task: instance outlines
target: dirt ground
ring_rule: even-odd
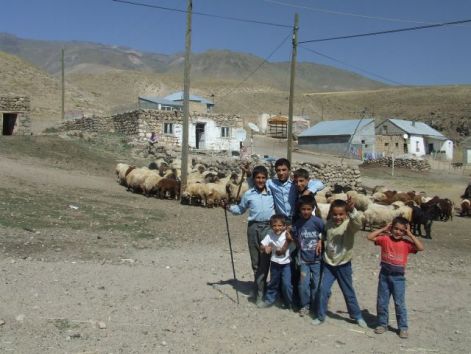
[[[159,200],[130,193],[114,181],[113,167],[117,160],[126,160],[126,152],[118,146],[104,149],[95,144],[44,137],[25,139],[18,137],[0,137],[0,277],[0,317],[5,323],[0,326],[0,352],[25,353],[179,353],[184,352],[223,353],[305,353],[319,350],[326,353],[397,353],[404,352],[469,353],[471,349],[471,255],[471,218],[454,217],[452,222],[435,222],[432,230],[433,240],[424,240],[426,251],[410,257],[408,268],[407,304],[409,312],[410,338],[402,341],[392,330],[380,336],[373,334],[378,266],[378,249],[366,241],[363,231],[357,236],[353,264],[355,289],[366,320],[371,328],[364,330],[349,321],[344,302],[337,286],[333,288],[330,316],[322,327],[313,327],[308,319],[280,308],[258,309],[247,298],[252,278],[246,240],[246,216],[229,216],[238,283],[233,282],[223,210],[184,206],[175,201]],[[364,182],[390,185],[398,189],[411,187],[456,199],[468,181],[462,176],[404,174],[393,179],[388,177],[385,170],[364,171]],[[391,325],[395,329],[394,311],[391,307]],[[235,287],[239,290],[240,304],[236,303]]]

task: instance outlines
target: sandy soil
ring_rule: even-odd
[[[223,210],[183,206],[174,201],[158,200],[129,193],[115,182],[112,170],[107,174],[90,173],[78,166],[71,170],[40,159],[0,154],[0,194],[0,235],[1,255],[0,318],[6,322],[0,326],[0,352],[27,353],[82,353],[225,352],[240,353],[267,352],[284,353],[288,352],[367,353],[416,352],[469,353],[471,345],[471,306],[468,300],[471,295],[471,250],[470,218],[455,217],[451,222],[433,224],[433,240],[424,240],[426,251],[411,257],[408,269],[407,299],[410,319],[410,339],[402,340],[392,331],[380,336],[373,334],[378,266],[378,249],[365,240],[365,232],[357,236],[353,263],[355,288],[366,319],[371,328],[364,330],[350,322],[338,287],[334,287],[330,306],[331,314],[324,326],[315,327],[295,313],[275,307],[260,310],[247,300],[251,277],[245,232],[245,217],[229,217],[238,282],[233,283]],[[405,177],[394,182],[416,184],[416,180]],[[380,184],[386,180],[372,176],[371,181]],[[439,189],[439,181],[424,185]],[[239,290],[240,304],[236,303],[235,287]],[[393,308],[390,324],[396,326]],[[448,190],[443,179],[442,194]]]

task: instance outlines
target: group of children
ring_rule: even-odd
[[[333,283],[337,281],[344,297],[350,317],[361,327],[368,328],[360,309],[353,286],[351,261],[355,234],[361,229],[362,223],[351,199],[332,201],[326,224],[320,217],[314,195],[324,187],[322,182],[310,179],[307,171],[303,169],[295,171],[292,179],[290,175],[290,162],[286,159],[278,159],[275,164],[276,179],[268,179],[268,170],[262,166],[257,166],[251,171],[246,170],[253,186],[243,195],[239,204],[222,206],[238,216],[248,210],[248,227],[247,231],[248,245],[254,277],[254,290],[252,295],[258,308],[270,307],[282,295],[285,307],[291,309],[298,307],[300,316],[313,315],[312,324],[317,325],[324,323],[327,312],[327,307]],[[407,314],[405,304],[405,281],[404,274],[408,254],[423,250],[423,245],[410,231],[407,219],[399,217],[394,219],[391,224],[368,235],[368,239],[381,247],[381,269],[379,277],[377,307],[378,324],[374,333],[381,334],[387,330],[389,298],[393,296],[398,324],[400,338],[408,338]],[[271,281],[266,283],[269,272]]]

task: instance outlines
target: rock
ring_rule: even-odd
[[[102,321],[98,321],[97,324],[98,328],[101,329],[106,329],[107,327],[106,323]]]
[[[2,326],[6,324],[6,322],[5,321],[0,319],[0,326]]]
[[[24,314],[20,314],[16,316],[16,320],[19,322],[23,322],[25,318],[25,315]]]

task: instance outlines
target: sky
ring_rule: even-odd
[[[277,51],[270,57],[270,61],[289,61],[291,56],[291,36],[295,13],[299,13],[299,41],[419,26],[427,24],[471,19],[471,1],[465,0],[342,0],[193,0],[193,11],[223,16],[229,16],[278,24],[287,26],[273,26],[231,21],[194,14],[192,26],[192,51],[203,52],[210,49],[225,49],[252,54],[266,59],[278,46]],[[140,51],[173,54],[184,51],[185,43],[186,14],[120,3],[110,0],[0,0],[0,32],[6,32],[22,38],[67,41],[71,40],[95,42],[130,47]],[[465,24],[446,27],[360,38],[347,39],[316,43],[304,43],[298,49],[298,61],[321,63],[354,72],[389,83],[414,85],[471,84],[471,22]],[[129,0],[136,2],[185,10],[187,0]]]

